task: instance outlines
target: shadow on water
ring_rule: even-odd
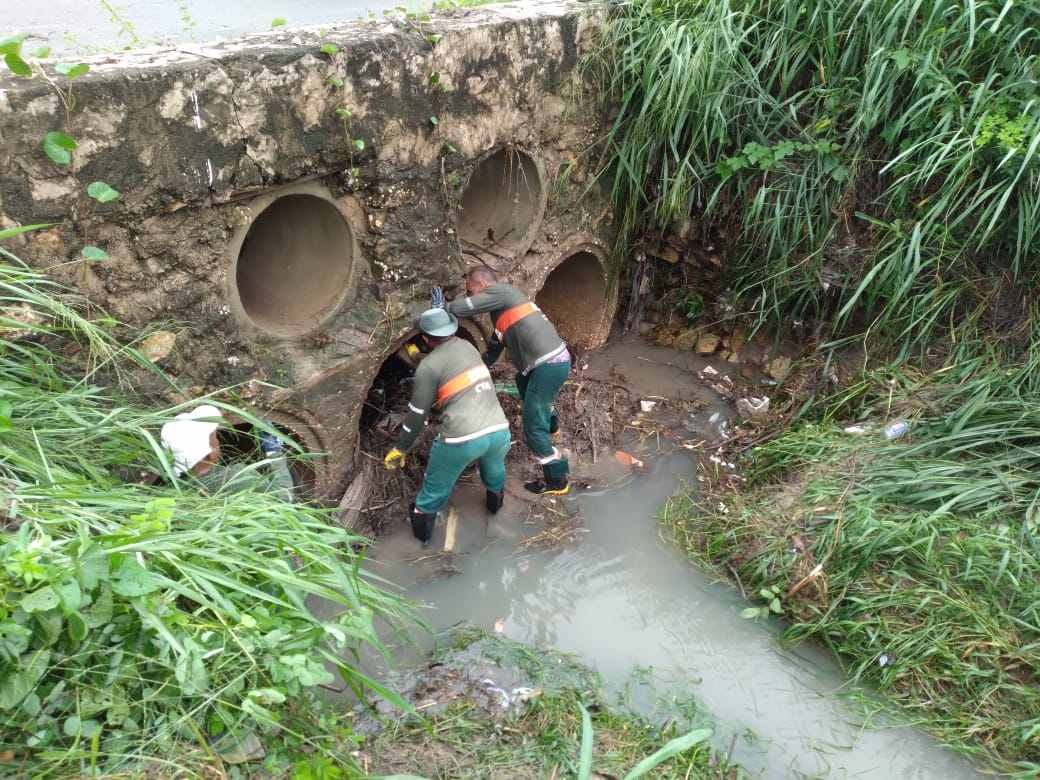
[[[807,777],[943,779],[981,777],[969,763],[911,728],[864,725],[864,708],[847,700],[844,676],[827,653],[808,643],[789,650],[777,644],[778,625],[742,620],[740,596],[724,584],[715,583],[658,539],[656,513],[680,484],[694,480],[694,462],[683,454],[659,458],[647,472],[617,491],[577,498],[588,531],[575,543],[550,551],[518,551],[517,541],[541,528],[526,522],[527,506],[515,500],[508,504],[513,514],[488,521],[475,485],[457,489],[458,531],[451,576],[437,575],[446,558],[414,562],[418,551],[405,530],[381,540],[374,553],[373,571],[404,587],[410,596],[431,606],[424,617],[438,630],[466,621],[492,631],[497,624],[509,638],[574,653],[598,671],[609,691],[623,698],[630,707],[652,718],[672,717],[693,699],[716,721],[717,744],[756,776],[771,778]]]

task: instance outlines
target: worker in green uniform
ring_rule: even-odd
[[[201,405],[190,411],[179,414],[161,428],[162,445],[172,454],[175,476],[194,480],[200,489],[210,494],[252,491],[272,493],[289,502],[293,502],[293,482],[286,460],[282,457],[283,445],[277,436],[263,431],[259,443],[266,460],[256,464],[236,463],[225,466],[220,464],[221,452],[217,431],[223,419],[220,410],[211,405]]]
[[[472,317],[488,311],[494,326],[494,333],[483,357],[486,365],[493,365],[505,347],[517,370],[516,383],[523,405],[522,417],[525,443],[542,468],[544,478],[526,483],[525,488],[535,494],[562,495],[569,491],[569,462],[553,444],[552,437],[559,429],[559,419],[555,409],[555,400],[570,372],[571,357],[566,345],[544,313],[517,288],[497,281],[496,275],[489,268],[479,267],[469,271],[465,278],[466,297],[450,302],[447,310],[458,317]]]
[[[503,503],[505,480],[505,461],[511,441],[508,423],[499,403],[490,374],[476,349],[468,342],[455,336],[459,320],[443,308],[431,308],[420,316],[417,327],[430,350],[422,359],[415,373],[412,395],[396,446],[383,459],[388,470],[404,464],[407,450],[412,446],[433,410],[440,412],[441,429],[432,446],[422,485],[409,514],[413,535],[426,547],[432,535],[437,513],[448,501],[459,476],[474,461],[478,462],[480,477],[486,489],[486,507],[492,513],[497,512]]]

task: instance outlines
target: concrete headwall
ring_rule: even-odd
[[[431,20],[404,17],[264,34],[210,46],[183,46],[88,60],[90,73],[74,82],[71,112],[44,78],[0,77],[0,227],[45,222],[60,224],[4,246],[73,285],[131,327],[162,321],[177,339],[161,364],[194,394],[237,383],[259,410],[273,410],[311,446],[331,453],[316,475],[319,493],[334,498],[353,469],[359,410],[380,363],[408,332],[433,283],[457,293],[464,268],[488,263],[534,295],[546,284],[589,285],[574,292],[588,311],[560,328],[571,341],[591,347],[605,339],[617,300],[593,273],[612,240],[611,213],[599,190],[586,188],[596,157],[588,152],[601,130],[582,66],[603,17],[584,3],[535,0],[437,15]],[[63,130],[79,142],[70,166],[54,165],[43,152],[40,139],[50,130]],[[120,200],[100,205],[85,194],[92,181],[104,181],[122,193]],[[111,259],[90,265],[79,261],[83,245],[101,246]],[[566,293],[542,290],[546,308],[564,305]],[[554,268],[575,257],[573,271]]]

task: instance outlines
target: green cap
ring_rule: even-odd
[[[418,319],[418,327],[421,332],[434,337],[447,337],[453,335],[458,329],[458,319],[444,308],[432,308],[423,312]]]

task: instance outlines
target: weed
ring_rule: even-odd
[[[953,0],[888,0],[876,3],[726,0],[715,4],[688,0],[629,0],[612,16],[596,66],[607,96],[620,107],[608,137],[605,171],[627,237],[646,227],[666,228],[694,213],[728,238],[728,273],[760,321],[811,318],[830,319],[832,339],[867,338],[898,345],[904,357],[939,335],[972,336],[986,312],[999,314],[1017,284],[1028,283],[1040,267],[1036,192],[1040,189],[1040,124],[1034,120],[1033,74],[1040,52],[1040,34],[1023,8],[1002,3],[964,5]],[[1012,319],[1014,325],[1031,322],[1024,307]],[[1022,352],[1021,340],[1010,339],[1007,351]]]
[[[823,423],[805,423],[752,450],[745,462],[749,493],[726,495],[727,513],[716,511],[717,502],[676,499],[665,517],[676,538],[695,557],[737,572],[744,586],[782,597],[789,640],[818,638],[848,664],[855,680],[876,684],[910,717],[951,745],[986,759],[999,771],[1018,777],[1035,777],[1040,767],[1040,585],[1040,541],[1036,519],[1040,480],[1040,421],[1035,408],[1035,366],[995,371],[981,358],[931,374],[877,374],[864,380],[856,393],[838,398],[838,408],[860,420],[908,415],[913,421],[909,438],[886,443],[876,424],[873,434],[851,435],[833,421],[838,416],[821,401]]]
[[[331,524],[325,511],[286,503],[267,493],[201,495],[179,487],[155,432],[176,410],[142,410],[129,398],[91,383],[99,368],[114,373],[132,353],[115,343],[101,322],[85,318],[61,289],[0,250],[8,258],[0,269],[0,483],[0,760],[13,775],[90,775],[151,766],[163,776],[195,764],[215,764],[215,755],[258,738],[269,747],[312,752],[350,766],[350,726],[316,706],[316,688],[334,683],[330,667],[357,693],[379,685],[359,672],[352,661],[363,644],[382,650],[371,621],[383,616],[394,622],[403,614],[401,601],[373,585],[358,569],[365,541]],[[335,617],[316,618],[305,602],[318,597],[335,606]],[[129,482],[143,471],[159,475],[159,485]],[[74,376],[72,354],[84,375]]]

